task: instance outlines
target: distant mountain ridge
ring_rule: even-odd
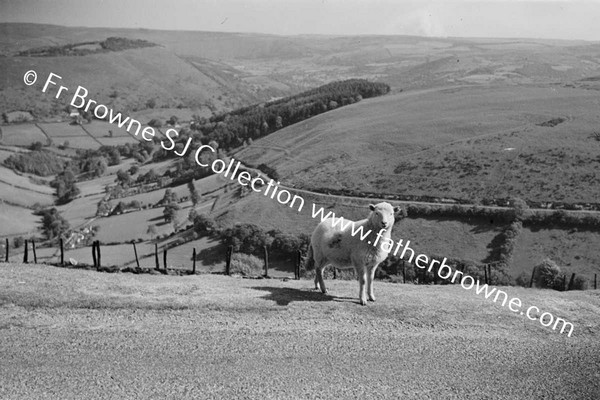
[[[90,41],[70,44],[59,46],[52,46],[36,48],[22,51],[16,55],[21,56],[48,57],[53,56],[84,56],[84,55],[101,53],[113,51],[122,51],[132,49],[157,46],[157,44],[141,39],[132,39],[117,37],[110,37],[103,41]]]

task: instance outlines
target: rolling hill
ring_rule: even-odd
[[[534,201],[597,202],[600,192],[600,175],[596,172],[600,166],[598,132],[600,95],[598,91],[554,85],[529,85],[511,86],[477,85],[403,92],[365,101],[327,113],[279,131],[254,143],[235,156],[241,160],[256,165],[263,163],[275,168],[285,184],[311,189],[346,189],[361,193],[424,195],[462,199],[473,202],[515,196]]]
[[[390,84],[392,90],[388,95],[336,109],[276,132],[231,155],[257,167],[261,162],[277,169],[282,184],[326,193],[313,199],[348,218],[362,219],[368,199],[344,202],[326,195],[327,191],[346,190],[360,197],[407,195],[452,198],[473,202],[516,196],[533,202],[598,203],[599,186],[600,114],[600,44],[592,42],[518,39],[425,38],[401,36],[279,36],[258,34],[89,28],[28,24],[0,24],[0,69],[5,73],[0,81],[0,113],[15,111],[30,112],[36,120],[26,124],[2,125],[2,157],[38,141],[52,140],[55,144],[47,148],[64,156],[73,155],[78,148],[96,148],[103,144],[133,143],[136,139],[115,128],[110,138],[111,126],[102,120],[80,126],[67,125],[66,101],[41,92],[42,82],[30,87],[23,84],[23,72],[34,68],[42,79],[50,72],[58,73],[73,91],[79,84],[90,90],[90,97],[147,123],[152,118],[166,119],[175,114],[186,129],[194,114],[206,117],[241,106],[256,104],[347,78],[365,78]],[[503,226],[484,219],[417,218],[413,216],[400,222],[394,238],[409,239],[422,252],[485,263]],[[257,194],[239,197],[236,188],[220,189],[225,183],[211,177],[197,182],[200,193],[211,193],[200,205],[226,227],[243,221],[293,234],[309,234],[316,223],[307,213],[297,213]],[[584,231],[570,232],[554,225],[538,229],[524,228],[514,255],[511,275],[527,272],[546,254],[559,261],[565,272],[579,272],[589,277],[597,270],[596,232]],[[129,168],[134,161],[129,158],[94,180],[79,182],[82,196],[58,208],[75,228],[90,223],[101,227],[98,237],[104,242],[127,243],[134,239],[151,239],[147,226],[161,222],[162,208],[147,209],[95,220],[96,204],[103,198],[105,185],[114,184],[117,168]],[[33,205],[51,203],[53,191],[36,179],[3,173],[2,236],[35,235],[40,219],[33,214]],[[46,56],[42,51],[26,57],[18,54],[35,48],[104,41],[109,37],[145,40],[158,46],[82,55]],[[165,189],[121,198],[152,204],[162,197]],[[139,170],[176,171],[175,163],[146,161]],[[158,235],[170,235],[174,228],[167,223],[158,225]],[[185,223],[190,204],[183,202],[178,218]],[[189,245],[177,260],[183,266],[189,253]],[[180,196],[188,192],[185,185],[173,188]],[[128,262],[132,252],[124,245]],[[55,148],[69,142],[67,150]]]

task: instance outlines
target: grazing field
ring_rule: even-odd
[[[49,186],[45,185],[40,185],[32,182],[29,178],[29,174],[18,174],[11,170],[3,166],[0,166],[0,180],[8,184],[32,191],[50,195],[54,194],[55,189]],[[36,179],[40,177],[35,176]]]
[[[375,282],[378,301],[363,308],[356,303],[357,284],[351,281],[329,281],[329,295],[314,292],[312,281],[249,280],[215,275],[182,276],[110,274],[37,265],[0,264],[0,327],[3,333],[0,397],[14,399],[45,398],[50,393],[60,393],[61,399],[93,398],[255,398],[268,399],[291,398],[397,398],[524,399],[543,398],[594,399],[600,391],[598,368],[600,349],[597,345],[600,316],[600,292],[586,291],[559,292],[518,288],[502,288],[511,295],[572,322],[575,327],[572,338],[551,330],[457,286],[418,286]]]
[[[33,210],[12,205],[6,203],[0,202],[0,236],[35,234],[39,226],[40,217],[33,214]]]
[[[198,272],[223,272],[225,269],[225,247],[221,245],[217,239],[208,237],[202,237],[202,238],[186,243],[168,250],[167,266],[171,268],[191,270],[193,262],[192,260],[193,250],[196,247],[197,255],[196,268]],[[137,244],[138,254],[140,258],[140,266],[145,267],[155,267],[154,250],[154,244],[147,242]],[[130,244],[130,262],[121,265],[132,267],[136,266],[134,252]],[[159,243],[159,259],[160,267],[163,268],[163,261],[162,246],[170,240]],[[142,253],[146,256],[142,258]]]
[[[47,144],[47,138],[41,130],[34,124],[18,124],[16,125],[4,125],[0,126],[2,133],[2,144],[13,146],[28,146],[32,143],[37,141]]]
[[[59,143],[60,141],[54,138],[60,138],[64,141],[66,137],[90,136],[85,132],[80,125],[72,125],[67,122],[57,122],[55,123],[40,123],[39,125],[47,135],[51,137],[55,142]]]
[[[11,185],[6,183],[0,177],[0,191],[3,201],[18,205],[25,207],[30,207],[37,203],[38,204],[43,206],[52,205],[54,202],[54,197],[49,194],[43,194]]]
[[[84,136],[56,136],[52,138],[53,142],[57,145],[62,145],[65,147],[77,149],[95,149],[101,146],[101,143],[87,135]]]
[[[490,224],[489,220],[476,219],[461,221],[451,219],[417,218],[397,218],[392,233],[392,239],[397,242],[410,240],[412,249],[419,253],[469,260],[483,263],[490,253],[489,244],[504,226],[496,224]],[[329,199],[325,196],[304,196],[305,206],[301,213],[260,194],[252,194],[233,204],[221,204],[215,213],[224,225],[228,226],[238,223],[252,223],[261,226],[264,230],[277,229],[287,233],[310,235],[321,219],[312,217],[312,203],[324,208],[326,213],[330,211],[346,219],[355,220],[365,219],[369,212],[368,204],[378,202],[368,199],[345,202],[341,200]]]
[[[72,227],[78,226],[86,222],[90,219],[95,217],[97,209],[97,203],[104,197],[104,193],[91,196],[78,198],[71,202],[63,205],[57,206],[57,208],[61,213],[65,219],[67,219]]]
[[[77,183],[77,187],[79,188],[81,196],[88,196],[94,194],[105,194],[105,187],[108,185],[115,185],[116,181],[116,173],[113,174],[108,174],[89,180],[82,181]],[[121,167],[123,169],[129,169],[125,168]]]
[[[95,220],[93,224],[101,229],[95,238],[104,243],[121,242],[129,241],[140,238],[144,240],[151,239],[151,235],[147,233],[148,225],[155,225],[157,234],[162,235],[173,233],[173,227],[171,223],[165,223],[163,215],[163,207],[152,209],[137,211]],[[182,209],[177,212],[179,221],[186,221],[188,210],[183,207],[190,204],[181,203]]]
[[[332,111],[283,129],[255,142],[237,154],[237,158],[255,165],[265,163],[277,170],[283,182],[309,188],[342,188],[365,192],[453,197],[471,200],[517,196],[528,200],[545,201],[596,202],[599,194],[600,178],[592,172],[600,166],[597,156],[600,144],[595,135],[599,120],[597,91],[550,86],[469,86],[404,92],[367,100]],[[556,125],[547,123],[556,119]]]
[[[491,224],[485,220],[459,221],[451,219],[417,218],[404,218],[394,225],[393,237],[396,241],[402,239],[406,244],[406,240],[410,240],[412,249],[418,254],[422,253],[444,257],[468,260],[478,263],[484,262],[490,253],[489,245],[497,234],[498,235],[504,226]]]
[[[124,145],[128,143],[133,144],[137,142],[137,141],[134,137],[128,136],[126,137],[121,137],[105,138],[107,137],[97,138],[97,139],[102,145],[109,146],[117,146]]]
[[[539,264],[545,258],[550,258],[560,266],[562,272],[569,278],[572,273],[585,277],[593,285],[594,274],[600,275],[600,249],[598,245],[600,241],[600,232],[573,229],[567,230],[554,227],[546,227],[542,229],[525,227],[516,242],[512,265],[513,271],[512,276],[517,276],[522,272],[530,273],[534,266]]]
[[[126,130],[128,124],[125,124],[123,128],[119,128],[117,124],[112,124],[105,121],[93,120],[93,123],[85,124],[84,129],[88,132],[93,136],[97,138],[110,138],[109,130],[113,132],[113,138],[123,137],[127,137],[132,138]],[[131,132],[134,132],[133,128]]]

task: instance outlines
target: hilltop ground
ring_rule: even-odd
[[[330,295],[316,294],[311,281],[250,280],[214,275],[200,275],[183,277],[102,273],[34,265],[0,264],[0,328],[3,339],[0,343],[0,397],[5,399],[154,398],[293,398],[514,399],[560,398],[565,399],[595,399],[600,393],[600,350],[597,344],[600,310],[600,291],[559,292],[507,287],[508,294],[575,323],[575,332],[570,338],[530,321],[457,286],[422,286],[376,283],[377,303],[362,307],[356,303],[356,281],[329,281]]]

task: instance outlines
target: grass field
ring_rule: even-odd
[[[47,144],[47,138],[39,128],[34,124],[19,124],[15,125],[2,125],[0,128],[2,131],[2,143],[11,146],[28,146],[32,143],[38,141],[44,144]]]
[[[56,136],[52,138],[53,142],[57,145],[63,145],[66,147],[76,149],[95,149],[101,146],[99,142],[87,135],[83,136]]]
[[[54,123],[40,123],[39,125],[47,135],[57,142],[59,141],[54,138],[61,138],[70,137],[87,136],[89,137],[80,125],[72,125],[67,122],[58,122]]]
[[[40,217],[33,214],[33,210],[11,205],[1,202],[0,203],[0,236],[19,235],[33,234],[37,233],[37,230],[40,225]]]
[[[167,266],[171,268],[191,270],[193,262],[192,261],[193,250],[195,247],[198,255],[196,266],[198,272],[223,272],[225,269],[225,248],[220,245],[219,241],[213,238],[204,237],[173,248],[168,250]],[[154,250],[154,245],[149,242],[137,244],[141,267],[155,267]],[[159,259],[160,267],[163,268],[163,261],[162,246],[170,240],[160,241],[159,248]],[[132,267],[136,265],[133,257],[129,262],[122,265]],[[131,248],[129,253],[134,254]],[[142,258],[142,254],[147,256]]]
[[[518,276],[522,271],[530,273],[535,265],[539,264],[544,258],[550,258],[560,266],[562,272],[566,274],[568,280],[572,272],[585,277],[593,288],[594,273],[600,275],[600,250],[597,245],[600,241],[600,232],[569,230],[548,227],[543,229],[524,228],[516,243],[513,259],[513,276]]]
[[[80,198],[79,198],[69,203],[62,205],[56,207],[61,213],[66,220],[67,218],[72,228],[82,224],[95,216],[97,208],[97,204],[104,196],[104,194],[98,194],[96,195]]]
[[[104,137],[96,139],[103,145],[110,146],[117,146],[124,145],[128,143],[133,144],[134,144],[138,141],[136,139],[130,136],[126,137],[120,137],[106,138]]]
[[[597,114],[597,97],[594,91],[553,86],[479,86],[405,92],[367,100],[323,114],[270,135],[237,154],[238,158],[256,165],[264,163],[276,168],[284,182],[310,188],[344,188],[378,193],[423,195],[464,198],[470,200],[516,196],[532,200],[597,201],[600,180],[590,171],[600,166],[597,158],[600,142],[592,137],[600,120]],[[556,118],[563,118],[563,122],[553,127],[537,126]]]
[[[575,326],[572,338],[554,331],[458,286],[418,286],[375,282],[378,301],[363,308],[356,303],[357,285],[355,281],[329,281],[329,295],[314,292],[312,281],[251,280],[212,275],[182,276],[110,274],[37,265],[0,264],[0,327],[3,333],[0,349],[4,362],[0,374],[0,397],[14,399],[54,397],[48,393],[59,393],[62,400],[86,397],[109,398],[263,398],[390,398],[531,399],[538,398],[593,399],[600,391],[597,364],[600,354],[597,346],[600,310],[600,291],[559,292],[520,288],[503,288],[510,296],[572,322]]]
[[[95,238],[105,243],[130,241],[130,240],[140,238],[144,240],[152,239],[147,230],[149,225],[156,225],[156,230],[158,235],[170,234],[173,230],[172,223],[164,223],[163,211],[163,207],[144,210],[117,215],[106,218],[100,218],[94,221],[93,225],[99,227],[99,232]],[[179,221],[186,221],[188,211],[185,207],[191,204],[181,203],[182,209],[178,211],[178,215]]]
[[[38,204],[43,206],[52,205],[54,202],[54,198],[52,195],[35,192],[10,185],[4,182],[0,179],[0,193],[2,193],[2,200],[13,204],[17,204],[26,207],[30,207],[37,203]]]
[[[125,128],[127,128],[127,124],[124,125],[124,128],[119,128],[117,124],[112,124],[105,121],[93,120],[93,122],[89,124],[85,124],[84,128],[88,132],[93,136],[97,138],[109,138],[109,131],[113,131],[113,138],[124,137],[131,137]],[[126,115],[124,118],[128,117]],[[131,131],[134,132],[134,130]]]

